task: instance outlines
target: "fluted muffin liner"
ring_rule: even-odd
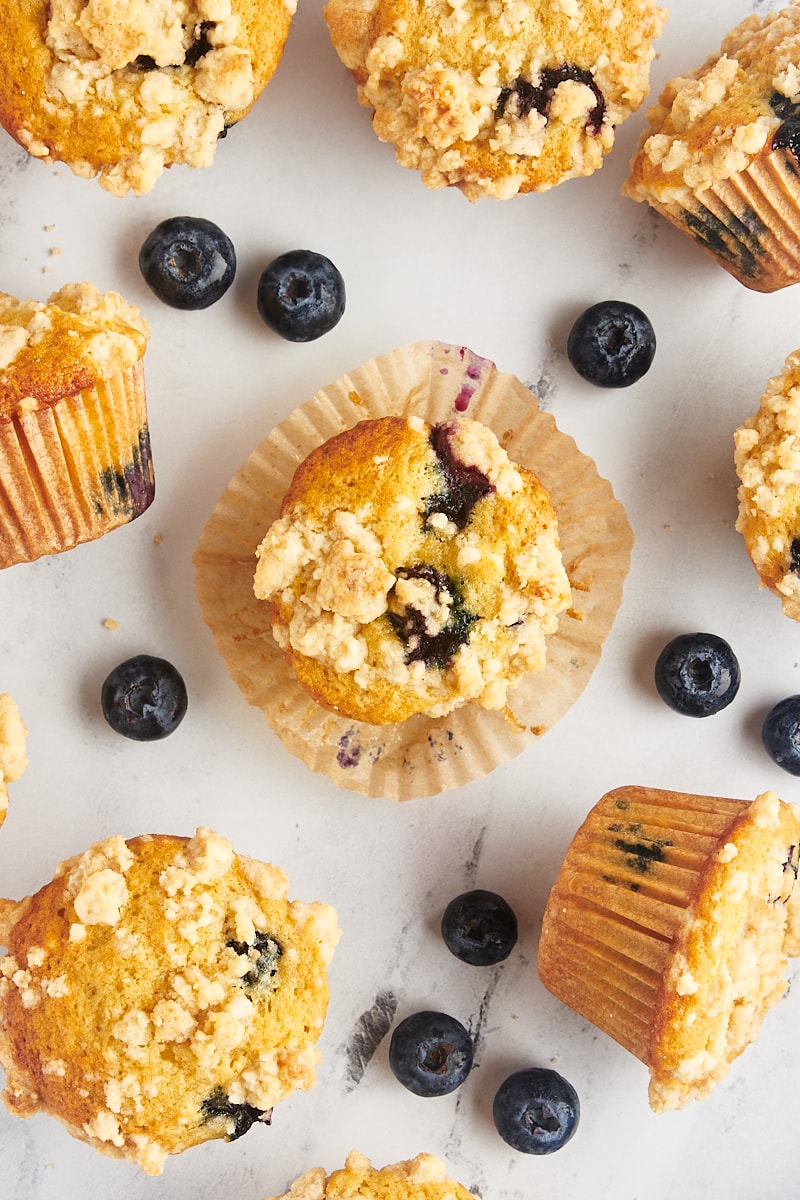
[[[261,709],[270,726],[293,755],[340,786],[368,795],[400,800],[430,796],[482,776],[534,744],[569,709],[589,681],[621,601],[633,540],[625,511],[593,463],[538,405],[536,397],[517,379],[465,347],[432,341],[411,344],[372,360],[335,381],[289,415],[255,449],[231,479],[204,528],[195,551],[196,589],[202,613],[231,675],[249,703]],[[396,725],[373,726],[331,713],[313,701],[296,680],[271,633],[270,606],[252,593],[257,548],[279,509],[297,466],[313,449],[361,420],[393,415],[415,415],[434,424],[458,412],[475,418],[493,430],[513,461],[534,471],[548,490],[558,517],[562,554],[573,591],[572,605],[548,642],[547,667],[511,688],[506,711],[490,711],[471,703],[441,718],[417,716]]]
[[[756,159],[745,169],[687,196],[685,201],[678,199],[662,202],[652,195],[647,196],[649,203],[695,240],[741,283],[752,290],[768,293],[796,283],[800,278],[800,182],[797,160],[789,150],[778,149]]]
[[[154,496],[154,478],[150,447],[143,365],[141,359],[131,367],[72,396],[0,422],[0,568],[66,550],[96,538],[136,518],[150,505]]]
[[[745,876],[765,871],[765,848],[786,834],[786,868],[796,869],[797,813],[768,794],[776,815],[772,825],[754,802],[628,786],[609,792],[598,802],[572,840],[544,911],[537,970],[543,983],[554,995],[627,1049],[651,1069],[651,1105],[658,1110],[678,1106],[705,1093],[727,1071],[726,1047],[717,1043],[718,1033],[692,1006],[705,978],[722,969],[724,941],[748,930],[739,908],[745,894]],[[788,938],[776,947],[772,966],[764,971],[762,995],[753,997],[752,1027],[743,1042],[752,1041],[764,1010],[777,1000],[786,986],[777,978],[787,963],[783,952],[796,953]],[[693,1063],[713,1050],[722,1056],[719,1063],[708,1063],[711,1085],[692,1077]],[[776,873],[775,903],[787,903],[779,860]],[[729,1053],[731,1059],[745,1047],[740,1044]]]

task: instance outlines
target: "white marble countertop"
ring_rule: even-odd
[[[169,1161],[159,1179],[93,1152],[45,1115],[20,1122],[0,1108],[0,1195],[9,1200],[74,1200],[107,1193],[119,1200],[262,1200],[313,1164],[335,1169],[353,1146],[381,1164],[428,1150],[447,1159],[453,1175],[486,1200],[575,1200],[577,1196],[653,1200],[791,1196],[798,1125],[793,1062],[800,1049],[796,988],[768,1016],[762,1034],[710,1098],[674,1115],[649,1112],[646,1068],[551,997],[536,979],[536,950],[543,905],[570,837],[602,792],[627,782],[748,799],[768,788],[800,801],[800,782],[772,764],[760,745],[760,722],[773,702],[799,690],[800,635],[773,597],[760,589],[738,534],[731,436],[800,339],[798,289],[767,296],[748,292],[668,224],[619,194],[644,114],[629,119],[602,171],[542,195],[471,205],[455,191],[429,192],[377,139],[329,42],[319,0],[301,4],[280,69],[252,114],[222,142],[211,170],[171,170],[147,197],[119,200],[84,180],[27,158],[4,134],[0,141],[0,287],[40,299],[60,284],[89,278],[139,304],[153,326],[146,373],[158,496],[150,510],[130,526],[74,551],[0,573],[0,689],[15,696],[29,728],[29,770],[12,788],[10,813],[0,836],[0,894],[18,899],[48,881],[57,862],[109,834],[188,833],[209,824],[242,850],[285,867],[295,896],[335,904],[344,933],[331,970],[332,995],[317,1088],[282,1103],[272,1124],[232,1144],[212,1142]],[[293,759],[232,682],[197,608],[191,554],[217,497],[251,449],[293,408],[344,371],[405,343],[433,338],[466,345],[524,380],[612,483],[637,537],[621,609],[589,688],[556,727],[520,757],[460,790],[400,805],[340,790]],[[358,1058],[358,1019],[375,1004],[395,1005],[398,1018],[423,1007],[442,1007],[466,1023],[477,1038],[476,1068],[460,1091],[439,1100],[419,1100],[398,1085],[388,1069],[386,1038],[366,1065]],[[137,249],[156,221],[184,212],[220,223],[236,244],[240,271],[231,293],[205,313],[178,313],[158,304],[138,275]],[[255,308],[255,281],[272,256],[299,245],[323,251],[338,265],[347,282],[347,312],[336,330],[308,346],[284,343],[261,324]],[[632,300],[651,316],[659,342],[654,366],[635,388],[605,392],[581,382],[565,359],[566,331],[588,303],[612,297]],[[556,1062],[583,1104],[580,1128],[569,1146],[547,1159],[508,1150],[491,1125],[493,1091],[510,1070]],[[189,715],[173,737],[150,745],[125,741],[107,728],[99,708],[99,684],[114,664],[142,650],[171,659],[184,674],[190,693]],[[742,689],[725,712],[702,722],[676,716],[657,698],[651,678],[655,656],[670,636],[700,628],[727,637],[742,663]],[[500,968],[469,969],[447,953],[437,930],[444,903],[470,885],[501,891],[519,914],[519,946]],[[755,2],[674,0],[651,76],[654,95],[668,78],[698,64]]]

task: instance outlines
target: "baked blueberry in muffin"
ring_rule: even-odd
[[[329,0],[325,13],[334,47],[355,78],[360,103],[372,110],[374,131],[381,140],[391,143],[402,166],[418,169],[428,187],[456,186],[471,200],[483,195],[504,198],[522,192],[543,191],[567,179],[594,173],[613,146],[617,126],[639,107],[647,93],[653,41],[660,33],[667,14],[651,0],[598,0],[516,3],[485,4],[477,0],[365,0]]]

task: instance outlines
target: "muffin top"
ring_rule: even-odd
[[[268,1121],[272,1106],[296,1089],[312,1087],[328,997],[326,969],[339,935],[335,913],[328,905],[287,900],[288,880],[279,868],[236,854],[224,838],[202,827],[191,839],[165,835],[108,838],[60,865],[53,880],[33,896],[0,905],[0,938],[8,951],[0,961],[0,1060],[6,1071],[5,1103],[21,1117],[42,1109],[61,1119],[72,1133],[106,1154],[131,1159],[150,1175],[160,1173],[166,1156],[212,1138],[236,1139],[258,1121]]]
[[[412,1159],[389,1165],[379,1169],[372,1167],[370,1160],[357,1151],[351,1151],[347,1156],[345,1167],[326,1176],[324,1168],[312,1168],[297,1179],[286,1194],[272,1200],[349,1200],[353,1197],[376,1200],[475,1200],[474,1195],[461,1185],[448,1178],[445,1164],[433,1155],[421,1153]]]
[[[101,293],[93,283],[68,284],[50,295],[46,303],[18,299],[0,292],[0,421],[53,405],[61,399],[109,379],[135,364],[144,355],[149,335],[149,326],[136,309],[115,292]]]
[[[745,170],[759,154],[783,147],[798,153],[797,117],[800,112],[800,8],[794,7],[760,16],[752,13],[723,40],[719,53],[709,57],[701,67],[667,83],[658,104],[652,107],[624,191],[634,199],[646,200],[652,197],[665,204],[685,200],[688,195]]]
[[[245,115],[277,67],[295,7],[294,0],[163,0],[156,4],[143,0],[82,0],[23,0],[8,7],[0,34],[0,120],[9,133],[35,157],[65,161],[77,175],[98,177],[103,187],[117,195],[148,192],[166,165],[209,166],[221,133]]]
[[[764,1014],[786,991],[787,956],[800,954],[800,888],[796,887],[800,852],[800,823],[798,807],[784,803],[773,791],[760,794],[730,825],[708,862],[703,885],[687,915],[663,984],[663,1000],[652,1032],[650,1102],[655,1111],[673,1110],[704,1096],[727,1074],[731,1063],[758,1034]]]
[[[477,421],[458,417],[433,427],[418,418],[387,417],[360,422],[313,451],[298,467],[276,520],[260,544],[253,588],[257,597],[272,602],[273,632],[302,685],[318,702],[342,715],[375,724],[401,721],[418,712],[438,717],[471,700],[487,708],[504,708],[509,687],[523,675],[545,665],[545,637],[555,631],[559,612],[569,604],[569,585],[560,555],[556,516],[545,489],[531,472],[512,463],[492,432]]]
[[[651,0],[559,0],[558,4],[509,0],[490,5],[476,0],[329,0],[325,13],[334,47],[357,81],[359,101],[374,110],[374,130],[381,139],[394,145],[400,164],[419,169],[427,187],[458,186],[471,200],[483,195],[504,198],[520,192],[542,191],[566,179],[593,173],[613,144],[616,127],[640,105],[648,91],[653,38],[659,35],[667,14]]]
[[[17,704],[9,694],[4,693],[0,695],[0,826],[4,821],[8,806],[8,793],[7,784],[16,781],[24,772],[28,764],[26,745],[27,731],[25,727]]]
[[[734,432],[735,465],[740,481],[738,492],[739,508],[736,528],[743,535],[746,548],[763,584],[779,596],[785,615],[800,621],[800,350],[787,357],[783,371],[769,380],[757,413]]]

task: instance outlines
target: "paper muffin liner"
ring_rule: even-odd
[[[413,343],[370,361],[334,382],[292,413],[258,445],[224,490],[202,533],[195,552],[196,588],[202,614],[232,675],[248,702],[260,708],[283,744],[313,771],[324,773],[338,785],[367,795],[399,800],[429,796],[479,778],[529,747],[566,712],[587,685],[619,606],[634,537],[623,508],[593,463],[555,423],[520,380],[464,347],[438,342]],[[562,554],[573,591],[573,604],[548,642],[546,668],[525,678],[509,692],[507,711],[489,711],[471,703],[441,718],[418,716],[391,726],[373,726],[331,713],[313,701],[298,683],[271,633],[270,606],[252,593],[257,547],[278,512],[297,465],[317,446],[361,420],[393,415],[415,415],[433,424],[456,413],[465,413],[491,428],[513,461],[534,471],[549,491],[558,517]]]
[[[570,846],[545,910],[539,953],[539,975],[547,989],[646,1063],[650,1062],[650,1048],[662,998],[662,983],[674,953],[674,943],[698,894],[709,863],[734,820],[746,811],[749,802],[630,786],[607,793],[591,811]]]
[[[740,282],[751,290],[768,293],[796,283],[800,278],[800,179],[797,160],[789,150],[779,149],[757,159],[747,168],[728,179],[719,181],[699,191],[684,204],[678,201],[662,204],[648,196],[649,202],[679,228],[691,236]]]
[[[154,496],[154,479],[150,448],[143,366],[141,359],[135,365],[105,381],[49,406],[22,414],[0,424],[0,568],[63,551],[100,536],[136,518],[150,505]]]

